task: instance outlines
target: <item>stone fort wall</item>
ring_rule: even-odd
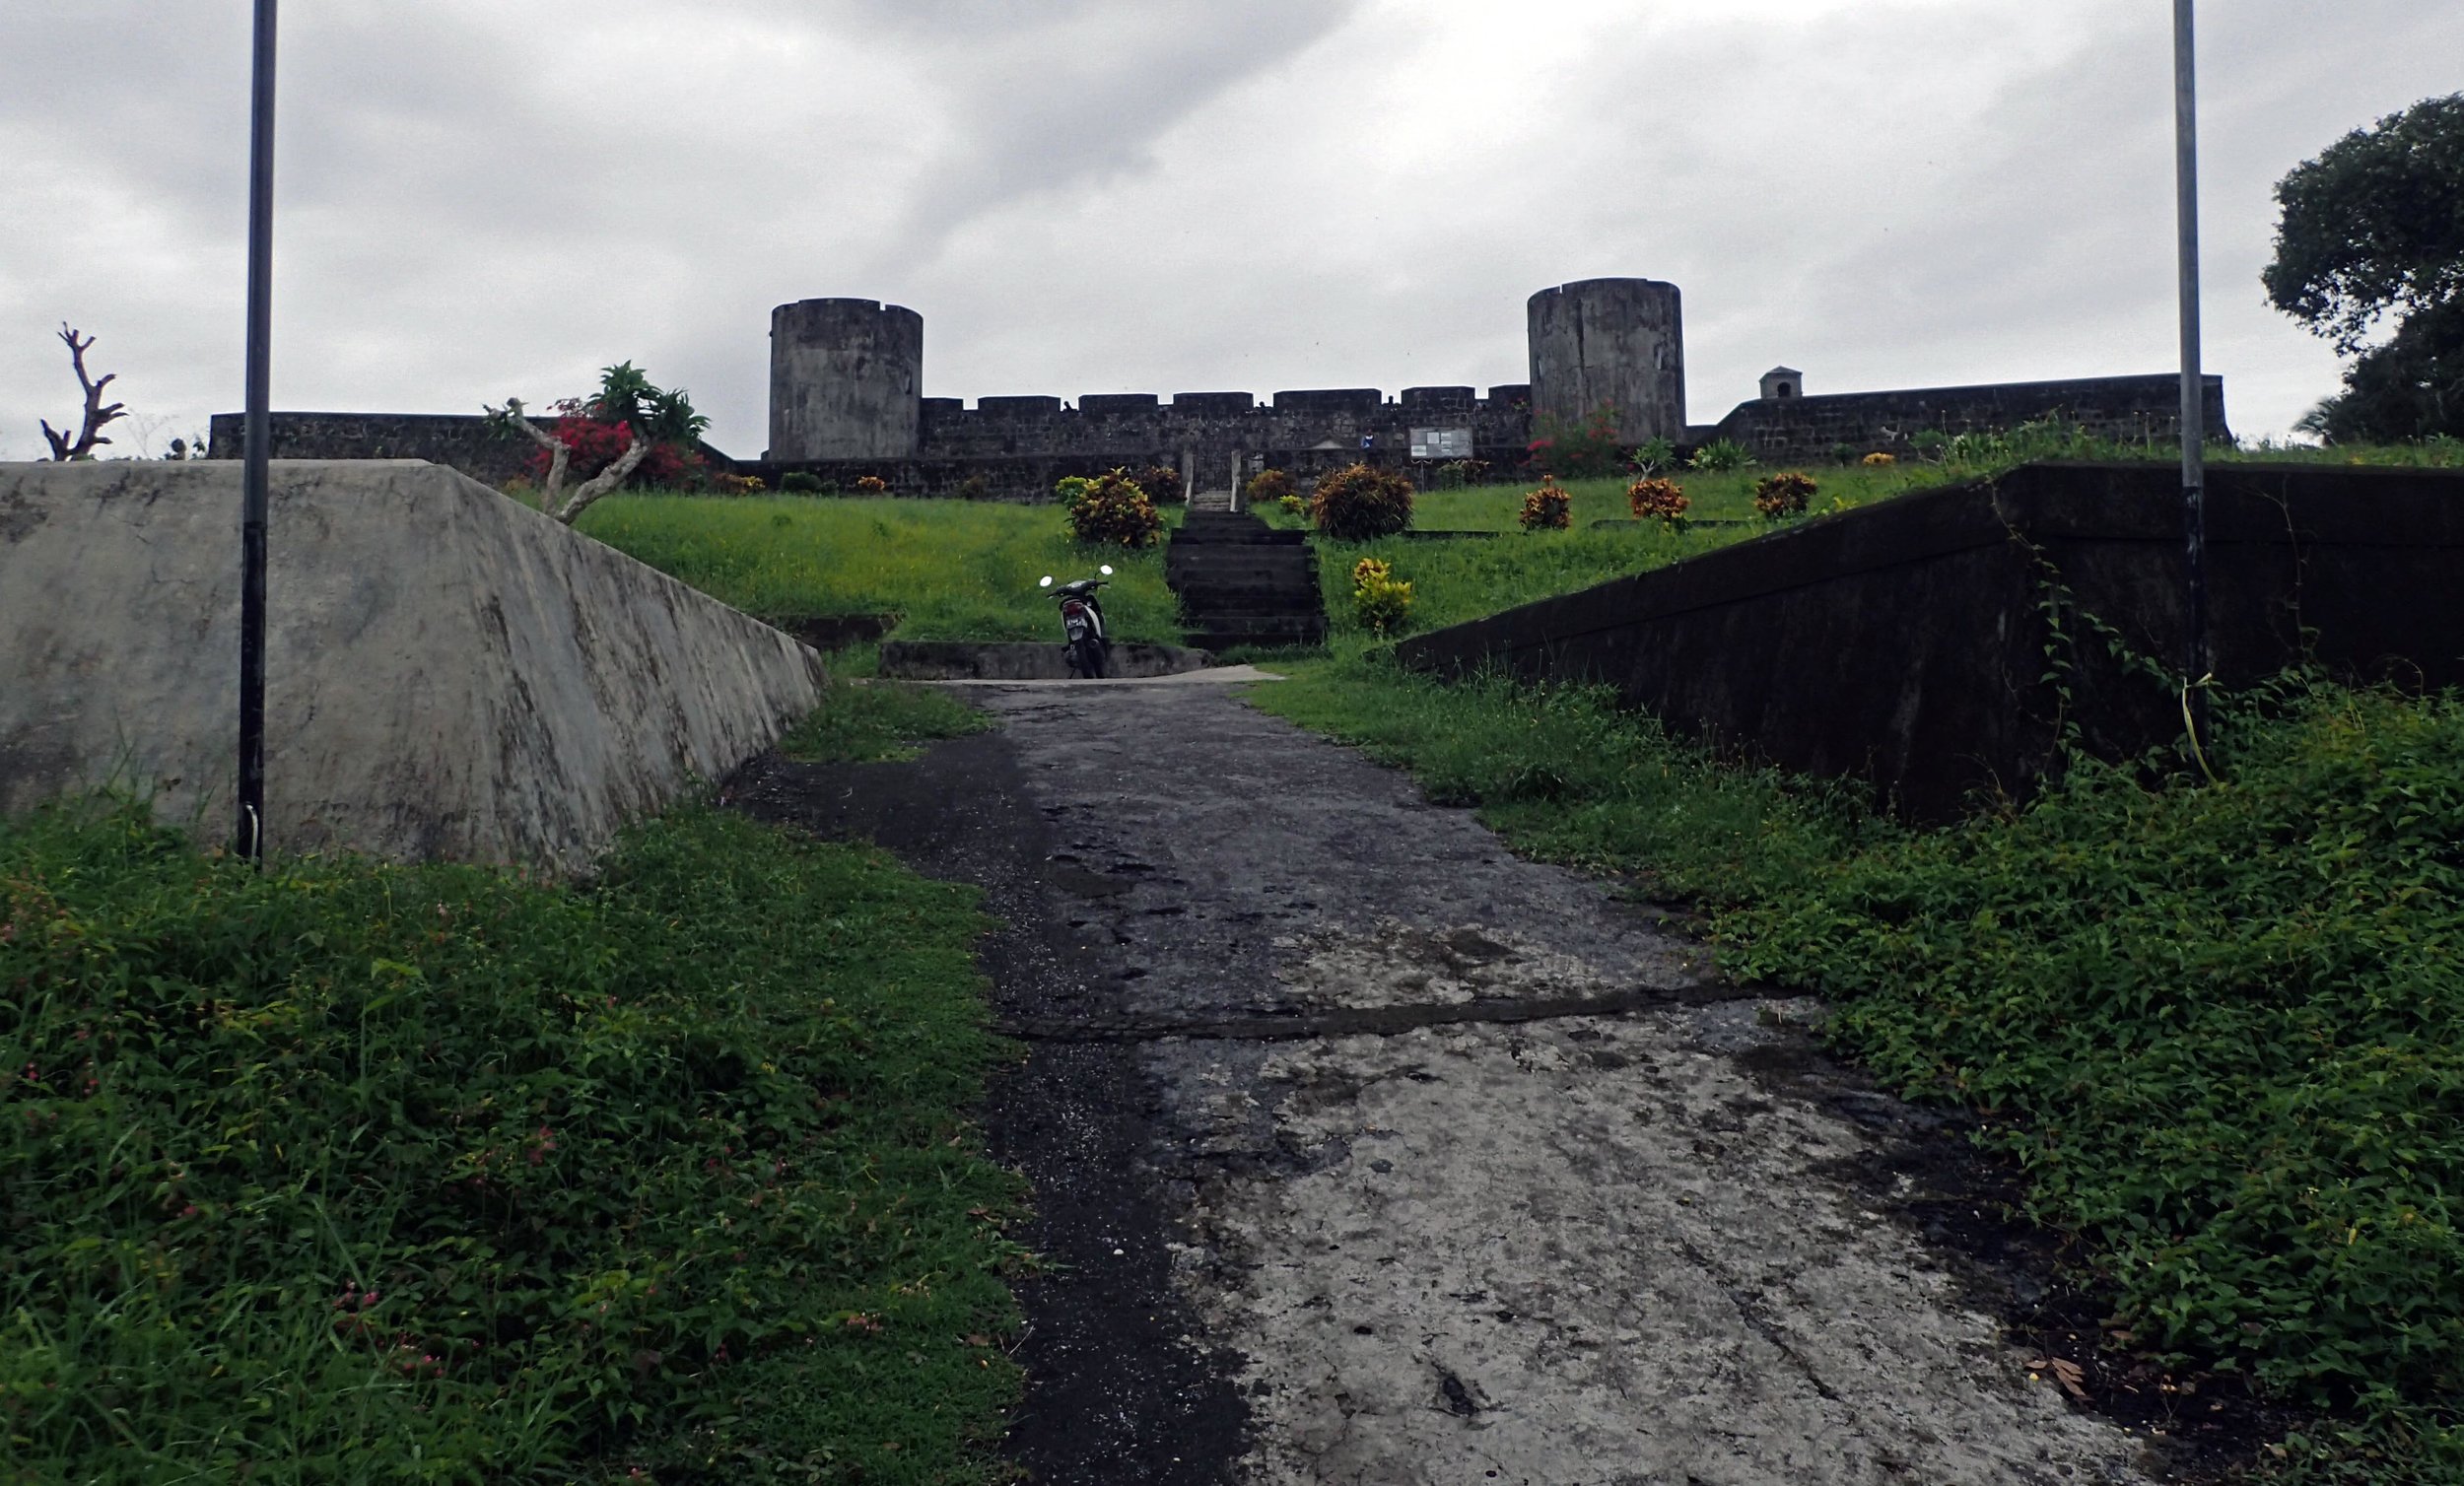
[[[2115,377],[1824,395],[1755,397],[1714,424],[1687,426],[1677,287],[1645,279],[1591,279],[1540,292],[1526,305],[1533,382],[1410,387],[1392,398],[1377,388],[1283,389],[1263,402],[1250,392],[1113,393],[989,396],[975,400],[923,396],[924,324],[915,310],[867,300],[818,298],[776,306],[772,320],[771,445],[758,460],[734,460],[703,444],[712,467],[759,476],[775,488],[787,473],[811,473],[828,488],[849,489],[868,475],[898,494],[1049,500],[1055,480],[1126,466],[1171,465],[1198,491],[1217,490],[1270,465],[1305,478],[1358,460],[1431,479],[1440,460],[1468,455],[1486,462],[1491,479],[1525,479],[1538,416],[1577,420],[1603,402],[1618,408],[1618,437],[1630,444],[1664,436],[1682,448],[1725,438],[1772,465],[1906,450],[1927,430],[1951,435],[2058,418],[2115,439],[2169,439],[2177,430],[2177,384],[2172,376]],[[535,446],[492,432],[478,415],[276,413],[273,454],[288,458],[424,458],[500,485],[525,469]],[[240,415],[213,418],[209,458],[240,456]],[[1414,459],[1414,430],[1451,431],[1447,453]],[[2209,378],[2208,426],[2224,438],[2221,378]],[[1802,374],[1765,377],[1765,391],[1802,391]]]
[[[1949,435],[2012,430],[2031,421],[2062,420],[2095,436],[2126,441],[2165,441],[2179,437],[2180,381],[2174,373],[1756,399],[1742,403],[1716,425],[1690,427],[1687,441],[1698,444],[1722,439],[1744,445],[1765,464],[1808,463],[1874,452],[1906,454],[1918,435],[1931,431]],[[2222,376],[2204,378],[2205,425],[2210,439],[2228,439]]]

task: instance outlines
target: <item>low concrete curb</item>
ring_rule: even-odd
[[[1058,642],[889,642],[880,646],[879,671],[886,678],[910,680],[968,680],[1020,681],[1071,679],[1063,646]],[[1214,665],[1213,655],[1203,650],[1143,643],[1114,643],[1110,658],[1110,677],[1124,679],[1158,677],[1201,670]]]

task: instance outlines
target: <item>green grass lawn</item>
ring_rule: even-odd
[[[996,1058],[971,947],[984,926],[971,892],[923,880],[881,854],[689,808],[629,832],[593,885],[549,888],[482,869],[302,858],[256,873],[124,812],[48,812],[0,822],[0,1483],[695,1481],[1006,1481],[996,1439],[1020,1379],[1000,1347],[1017,1317],[1004,1277],[1023,1257],[1001,1233],[1024,1197],[1018,1179],[987,1162],[968,1116]],[[949,722],[908,715],[831,745],[852,756]]]
[[[1060,631],[1052,602],[1036,585],[1047,573],[1060,581],[1092,574],[1101,562],[1118,570],[1104,596],[1107,621],[1122,642],[1180,642],[1175,602],[1164,583],[1161,547],[1138,552],[1081,546],[1069,538],[1060,506],[884,498],[626,496],[604,499],[579,522],[583,531],[737,608],[770,618],[890,613],[899,617],[892,638],[916,640],[1056,640]]]

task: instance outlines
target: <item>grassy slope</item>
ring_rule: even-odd
[[[1059,633],[1050,602],[1036,587],[1039,576],[1090,576],[1098,563],[1110,562],[1118,574],[1105,595],[1106,614],[1117,640],[1175,643],[1180,638],[1174,602],[1164,583],[1160,548],[1139,553],[1082,548],[1068,538],[1060,507],[975,502],[850,498],[714,498],[644,495],[605,499],[580,522],[585,532],[738,608],[767,617],[889,613],[901,616],[894,635],[903,639],[1050,640]]]
[[[0,1192],[10,1227],[0,1282],[0,1482],[635,1479],[954,1482],[1002,1478],[991,1448],[1018,1379],[994,1342],[1014,1320],[999,1224],[1023,1196],[1015,1178],[986,1163],[964,1117],[995,1056],[970,950],[981,925],[969,893],[921,880],[883,856],[691,809],[632,832],[592,888],[544,888],[482,869],[306,859],[257,875],[125,814],[0,820]]]

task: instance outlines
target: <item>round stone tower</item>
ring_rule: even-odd
[[[1635,444],[1656,437],[1677,440],[1684,437],[1685,417],[1679,292],[1674,284],[1635,278],[1608,278],[1575,282],[1535,294],[1527,304],[1534,422],[1549,417],[1575,424],[1603,405],[1613,407],[1618,440]]]
[[[859,299],[812,299],[778,306],[773,310],[768,459],[778,462],[829,459],[912,458],[918,450],[922,383],[923,320],[912,309]]]

